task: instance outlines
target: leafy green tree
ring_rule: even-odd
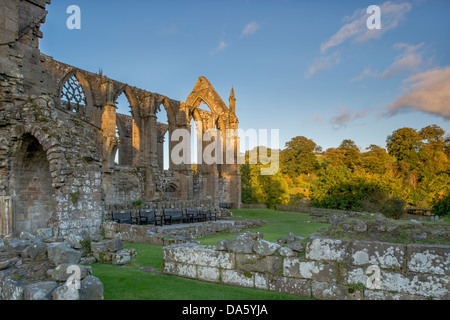
[[[281,153],[281,157],[282,171],[292,178],[295,178],[302,174],[309,174],[319,169],[319,164],[315,153],[321,151],[321,149],[314,141],[302,136],[297,136],[286,143],[286,147]]]
[[[399,161],[403,161],[409,165],[412,170],[416,167],[419,160],[419,153],[423,145],[422,138],[419,132],[413,128],[409,128],[405,127],[394,131],[392,135],[388,136],[387,141],[387,149],[389,154],[395,157]]]
[[[421,137],[425,142],[426,146],[430,149],[434,151],[444,151],[445,149],[445,137],[444,139],[445,132],[442,128],[436,125],[431,125],[421,129],[419,133]]]
[[[392,166],[394,159],[387,153],[385,149],[375,145],[370,145],[367,152],[363,153],[361,156],[362,167],[367,171],[380,174],[385,174]]]
[[[388,199],[385,203],[382,208],[382,213],[384,214],[389,218],[396,219],[396,220],[400,219],[404,212],[404,209],[406,204],[404,200],[399,198],[395,198],[393,199]]]
[[[324,154],[324,158],[326,165],[337,166],[345,166],[352,170],[354,170],[361,165],[361,154],[359,148],[356,146],[355,142],[349,139],[344,139],[338,148],[330,148],[326,150]]]
[[[432,208],[432,212],[433,214],[441,217],[450,215],[450,192],[448,192],[447,195],[440,199],[436,200],[433,204]]]
[[[264,167],[269,165],[261,163],[259,156],[261,151],[270,157],[273,150],[263,147],[258,147],[251,152],[247,151],[245,157],[246,159],[246,163],[241,165],[242,199],[243,203],[255,204],[256,203],[264,203],[270,208],[274,208],[279,204],[287,204],[289,200],[288,184],[280,170],[276,173],[271,175],[262,175],[260,170]],[[256,156],[256,163],[250,163],[250,157]],[[257,151],[257,154],[252,152]]]

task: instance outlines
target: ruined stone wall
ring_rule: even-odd
[[[167,228],[151,225],[140,225],[120,224],[110,221],[103,221],[103,229],[105,238],[110,239],[120,239],[123,241],[134,243],[143,243],[168,246],[173,244],[192,243],[199,243],[192,238],[201,238],[213,235],[228,233],[237,233],[249,228],[259,227],[267,223],[265,220],[247,220],[225,221],[210,221],[203,223],[197,223],[190,225],[178,226],[171,228]],[[216,213],[221,217],[221,212]]]
[[[408,245],[378,242],[348,241],[311,237],[304,246],[301,241],[293,241],[284,246],[264,240],[259,236],[243,234],[230,241],[219,241],[218,246],[182,245],[168,246],[164,248],[164,273],[204,281],[280,292],[323,300],[346,299],[386,300],[391,299],[450,299],[449,289],[450,261],[450,246],[413,244]],[[377,279],[377,270],[379,270],[379,283]]]
[[[63,236],[73,232],[90,234],[99,232],[103,213],[101,194],[101,183],[102,179],[101,158],[96,148],[100,137],[98,128],[83,119],[72,114],[56,108],[51,88],[46,80],[48,76],[42,63],[45,59],[39,50],[39,39],[43,36],[40,30],[40,25],[45,22],[46,12],[45,7],[50,1],[40,0],[34,1],[13,0],[2,2],[0,14],[0,24],[2,28],[0,46],[0,195],[12,197],[14,218],[12,231],[17,234],[23,231],[34,232],[42,228],[52,227],[54,236]]]
[[[13,213],[12,225],[13,233],[18,234],[23,231],[36,233],[39,228],[53,228],[54,236],[65,236],[71,233],[81,233],[90,235],[100,232],[105,206],[121,203],[128,203],[138,200],[162,199],[172,197],[186,200],[194,198],[194,185],[191,167],[187,164],[175,165],[171,163],[169,172],[162,169],[160,135],[156,114],[163,109],[167,113],[168,123],[163,129],[172,132],[178,128],[189,128],[188,124],[199,99],[204,99],[214,112],[203,119],[207,123],[219,122],[222,130],[231,126],[237,127],[237,117],[226,106],[206,79],[201,76],[187,102],[182,102],[108,78],[102,74],[92,73],[58,61],[40,52],[39,41],[43,36],[39,26],[45,22],[49,0],[3,0],[0,11],[0,197],[11,197]],[[201,187],[208,189],[199,191],[199,198],[220,202],[223,193],[218,192],[219,171],[215,171]],[[117,115],[115,103],[123,92],[127,96],[132,116]],[[120,148],[120,165],[114,164],[115,153]],[[74,90],[75,101],[69,100],[68,88]],[[239,168],[235,167],[234,176],[238,178]],[[116,133],[116,125],[119,129],[119,138]],[[167,193],[168,188],[176,192]],[[11,235],[1,232],[0,236]],[[170,142],[171,149],[176,142]],[[6,218],[1,211],[0,217]]]
[[[98,130],[90,125],[54,108],[52,99],[44,96],[40,97],[29,96],[24,102],[18,99],[3,100],[0,116],[6,123],[0,130],[0,134],[4,151],[3,166],[0,170],[3,177],[0,181],[2,195],[14,197],[15,231],[35,232],[39,228],[53,227],[56,235],[66,235],[72,232],[85,232],[89,234],[99,231],[103,214],[102,199],[102,174],[100,157],[96,151],[96,143],[98,136]],[[24,148],[33,148],[28,153]],[[30,145],[30,140],[35,140],[34,144]]]

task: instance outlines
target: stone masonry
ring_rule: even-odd
[[[224,150],[233,149],[236,161],[232,164],[199,164],[195,175],[190,164],[176,164],[171,161],[169,170],[164,170],[162,148],[165,133],[169,131],[169,136],[177,129],[191,130],[190,124],[193,119],[202,125],[197,130],[219,130],[224,134],[226,130],[238,128],[234,90],[231,91],[228,107],[205,77],[200,77],[184,103],[179,101],[108,78],[100,72],[95,74],[58,61],[40,52],[39,39],[43,37],[40,27],[45,21],[50,0],[2,0],[0,11],[0,237],[18,236],[22,232],[36,233],[41,229],[51,228],[54,237],[63,237],[74,234],[89,238],[101,232],[102,221],[110,217],[107,208],[111,206],[142,200],[178,199],[183,200],[209,200],[214,208],[225,202],[229,207],[237,207],[240,202],[240,173],[237,158],[239,154],[237,139],[223,143]],[[116,113],[116,101],[122,94],[126,95],[130,108],[131,116]],[[158,117],[163,112],[167,113],[168,124],[158,123]],[[169,141],[170,151],[176,146],[177,141]],[[200,103],[205,103],[210,110],[199,109]],[[119,155],[118,164],[114,160],[118,151]],[[205,142],[200,148],[202,152],[207,146]]]
[[[316,237],[302,239],[290,235],[286,244],[275,243],[264,240],[261,234],[244,233],[231,240],[220,240],[216,246],[205,246],[190,244],[168,246],[164,248],[164,256],[163,273],[204,281],[280,292],[323,300],[399,300],[450,299],[450,246],[413,244],[407,245],[381,242],[347,241]]]

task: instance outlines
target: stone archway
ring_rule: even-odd
[[[47,228],[49,220],[51,219],[57,205],[54,195],[55,191],[52,185],[52,177],[50,173],[50,165],[43,147],[33,135],[29,134],[24,134],[19,141],[17,148],[12,161],[12,192],[14,199],[13,231],[15,235],[25,232],[35,233],[39,228]]]

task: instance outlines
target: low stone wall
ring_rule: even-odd
[[[123,241],[134,243],[143,243],[159,245],[167,245],[192,242],[191,238],[200,238],[217,234],[232,233],[237,233],[243,230],[258,227],[267,223],[263,220],[224,220],[220,221],[214,221],[181,225],[174,225],[167,227],[157,227],[153,225],[140,225],[120,224],[110,221],[103,221],[103,229],[105,238],[110,239],[120,239]]]
[[[260,235],[246,234],[235,237],[232,241],[220,240],[217,246],[203,246],[191,244],[168,246],[164,248],[164,263],[163,270],[165,274],[179,276],[204,281],[280,292],[323,300],[363,299],[367,300],[388,299],[449,299],[450,246],[411,244],[407,245],[377,242],[353,241],[345,241],[314,237],[301,241],[291,238],[286,246],[264,240]]]
[[[277,211],[297,212],[301,213],[316,214],[347,214],[347,215],[356,213],[358,212],[344,210],[334,209],[321,208],[306,206],[293,206],[281,205],[277,205],[276,208]]]
[[[240,209],[267,209],[267,205],[265,204],[242,204],[241,202],[240,207]]]

